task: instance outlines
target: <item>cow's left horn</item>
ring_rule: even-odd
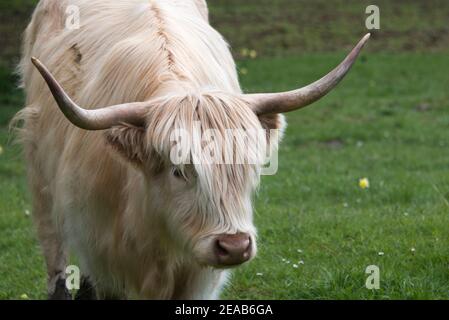
[[[33,57],[32,61],[46,82],[50,90],[60,109],[71,123],[80,128],[88,130],[103,130],[108,129],[115,125],[122,123],[128,123],[136,125],[143,125],[145,115],[148,110],[149,102],[138,102],[115,105],[103,108],[90,110],[82,108],[75,103],[72,100],[49,71],[38,59]]]
[[[366,34],[344,60],[343,62],[332,71],[319,80],[305,87],[291,91],[279,93],[251,94],[244,95],[250,102],[255,113],[259,115],[265,114],[282,113],[293,111],[304,107],[316,101],[324,96],[334,88],[344,77],[348,72],[356,60],[361,50],[370,37],[370,34]]]

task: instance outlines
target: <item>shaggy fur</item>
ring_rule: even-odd
[[[41,0],[26,31],[20,68],[27,97],[27,106],[15,118],[24,122],[21,133],[26,153],[29,181],[33,196],[33,214],[48,268],[50,296],[54,293],[55,285],[64,275],[67,254],[70,249],[79,257],[81,272],[93,282],[99,297],[166,299],[216,298],[229,273],[209,265],[213,236],[224,233],[247,232],[251,235],[255,253],[256,231],[252,222],[251,195],[259,183],[259,164],[214,165],[196,164],[180,166],[185,179],[173,176],[174,166],[170,163],[171,133],[180,128],[194,133],[194,124],[199,121],[202,130],[215,129],[222,133],[227,129],[274,129],[283,127],[282,116],[275,115],[258,118],[243,99],[233,59],[224,40],[208,23],[207,7],[204,0]],[[144,127],[134,127],[126,124],[101,132],[84,131],[73,126],[58,109],[43,81],[30,63],[31,55],[40,58],[77,103],[87,108],[98,108],[120,103],[152,100]],[[68,4],[80,7],[81,28],[76,30],[65,29],[65,9]],[[248,151],[257,158],[256,141],[247,143],[221,143],[218,148],[240,154]],[[193,139],[195,147],[201,148],[201,141]],[[272,148],[277,146],[277,141],[270,141]]]

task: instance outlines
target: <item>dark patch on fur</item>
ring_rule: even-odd
[[[259,120],[262,126],[265,130],[276,129],[280,129],[281,127],[281,123],[279,114],[267,114],[265,115],[261,115],[259,116]]]
[[[78,44],[74,44],[71,48],[71,50],[73,50],[75,58],[75,63],[79,65],[80,63],[81,65],[82,57],[83,57],[78,47]]]
[[[88,277],[82,277],[80,285],[80,288],[76,294],[75,299],[76,300],[97,300],[97,297],[96,292],[94,287],[90,281]]]
[[[54,292],[51,295],[50,293],[48,299],[51,300],[72,300],[72,297],[66,286],[66,282],[64,278],[59,278],[56,283]]]
[[[270,130],[281,129],[282,123],[280,119],[280,115],[278,114],[265,114],[267,115],[263,115],[259,116],[259,120],[263,128],[266,132],[267,141],[270,142],[271,134]]]

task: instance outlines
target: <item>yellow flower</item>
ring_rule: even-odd
[[[250,50],[249,54],[250,58],[255,59],[257,56],[257,51],[255,50]]]
[[[247,57],[249,54],[249,50],[245,48],[244,47],[241,51],[241,55],[244,57]]]
[[[29,300],[29,298],[27,294],[23,294],[19,297],[23,300]]]
[[[4,151],[1,145],[0,146],[0,155],[2,155]]]
[[[363,178],[359,180],[359,187],[362,189],[366,189],[370,187],[370,184],[368,178]]]

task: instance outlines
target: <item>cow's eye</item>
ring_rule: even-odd
[[[185,179],[185,177],[180,169],[174,168],[173,171],[173,176],[179,179]]]

